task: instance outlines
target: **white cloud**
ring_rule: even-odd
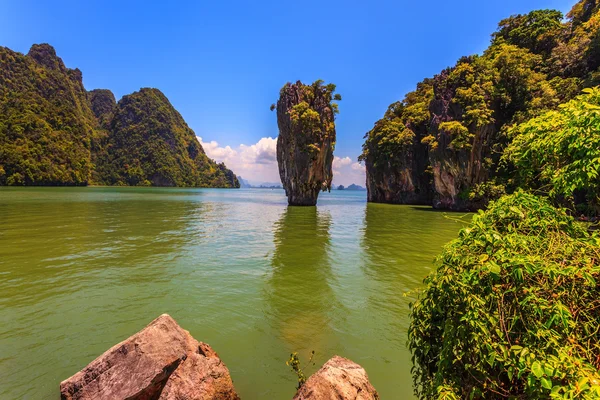
[[[333,165],[332,166],[334,170],[338,170],[352,163],[352,160],[348,157],[341,158],[337,156],[335,156],[333,161]]]
[[[203,147],[207,155],[218,162],[224,162],[228,168],[232,170],[236,175],[240,176],[254,184],[259,184],[267,182],[272,183],[279,183],[280,181],[276,157],[276,139],[269,137],[261,138],[257,143],[250,145],[242,144],[235,149],[229,146],[221,147],[216,141],[204,142],[202,138],[197,137]]]
[[[360,171],[364,172],[366,171],[366,167],[363,165],[357,162],[356,162],[351,165],[351,168],[356,171]]]
[[[262,138],[255,144],[249,146],[243,145],[245,144],[240,145],[240,151],[242,158],[245,162],[269,165],[270,164],[277,163],[276,152],[276,146],[277,140],[270,137],[266,138]]]
[[[206,153],[209,157],[219,161],[219,162],[236,157],[238,153],[229,146],[223,147],[219,147],[218,142],[214,141],[208,142],[202,142],[202,138],[198,137],[198,138],[202,145]]]
[[[234,148],[227,146],[221,147],[217,141],[204,142],[202,138],[198,137],[207,155],[218,162],[224,162],[229,169],[233,170],[236,175],[240,176],[254,184],[269,183],[280,183],[276,155],[277,138],[265,137],[260,139],[257,143],[250,145],[242,144]],[[365,185],[365,167],[357,162],[353,162],[349,156],[341,157],[335,156],[333,161],[334,185],[349,185],[353,183],[363,186]]]

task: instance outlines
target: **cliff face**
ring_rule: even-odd
[[[427,80],[418,85],[417,90],[407,95],[405,102],[392,103],[383,118],[376,123],[374,127],[366,136],[367,140],[363,147],[363,154],[359,159],[365,162],[367,173],[367,179],[368,201],[381,203],[404,204],[430,204],[432,200],[431,179],[428,158],[428,146],[420,142],[428,135],[429,122],[426,117],[428,103],[432,96],[433,90],[431,81]]]
[[[80,71],[66,68],[51,46],[44,44],[33,46],[27,56],[0,46],[0,185],[86,185],[90,179],[92,168],[90,153],[90,142],[93,136],[96,123],[94,116],[89,107]]]
[[[26,56],[0,46],[0,185],[85,185],[89,184],[224,187],[240,187],[232,171],[208,158],[192,131],[162,93],[155,89],[145,89],[124,98],[117,105],[114,95],[108,90],[85,91],[80,70],[67,69],[50,44],[33,45]]]
[[[489,201],[514,188],[513,167],[499,162],[504,151],[511,139],[509,132],[511,127],[536,116],[573,98],[584,88],[600,84],[600,12],[595,0],[584,0],[576,4],[565,22],[560,12],[551,10],[534,11],[526,15],[516,15],[500,22],[498,31],[493,34],[491,46],[480,56],[462,57],[456,65],[419,84],[416,91],[409,93],[403,101],[392,104],[384,116],[367,134],[361,158],[366,163],[368,201],[409,204],[430,204],[437,208],[461,210],[471,210],[485,207]]]
[[[434,208],[454,209],[458,210],[476,208],[473,201],[465,196],[465,192],[489,179],[489,165],[484,167],[484,160],[489,160],[491,156],[491,145],[496,138],[497,130],[493,123],[474,124],[469,130],[462,123],[465,111],[462,105],[454,101],[456,94],[456,88],[448,84],[451,75],[447,70],[434,78],[434,97],[430,104],[430,114],[432,118],[430,125],[430,132],[435,138],[435,146],[430,149],[428,156],[433,179],[433,204]]]
[[[333,98],[341,100],[339,95],[334,96],[335,86],[331,84],[324,86],[321,81],[317,81],[311,85],[305,85],[299,81],[293,84],[288,83],[281,89],[279,99],[276,106],[279,131],[277,143],[277,155],[280,177],[290,205],[316,206],[319,191],[331,190],[333,153],[336,137],[334,120],[338,105],[332,102]]]
[[[145,88],[138,92],[125,96],[117,103],[111,123],[107,141],[108,152],[99,167],[100,175],[105,182],[112,185],[130,185],[222,187],[239,187],[239,183],[231,171],[209,159],[194,134],[177,111],[173,107],[164,94],[157,89]]]

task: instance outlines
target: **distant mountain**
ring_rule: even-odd
[[[283,186],[279,183],[264,182],[259,184],[253,184],[248,181],[249,180],[244,179],[240,176],[237,176],[241,188],[250,188],[271,189],[279,189]]]
[[[244,179],[240,176],[237,176],[237,178],[240,184],[240,188],[251,188],[252,186],[248,181]]]
[[[281,183],[268,182],[264,182],[260,184],[253,187],[260,188],[283,188]]]
[[[0,46],[0,185],[83,185],[94,184],[215,187],[240,187],[232,171],[208,158],[193,132],[159,89],[146,88],[124,97],[117,103],[110,90],[94,90],[87,93],[82,82],[82,73],[77,69],[67,69],[50,44],[32,45],[29,54],[25,55]]]
[[[352,184],[345,188],[347,189],[344,190],[364,191],[367,189],[363,187],[355,184]]]

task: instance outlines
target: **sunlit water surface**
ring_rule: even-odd
[[[464,224],[427,208],[366,203],[366,192],[338,191],[321,194],[317,208],[288,208],[283,190],[146,189],[128,188],[0,188],[0,399],[59,399],[59,382],[77,372],[108,348],[136,332],[162,313],[169,313],[197,339],[211,344],[228,366],[241,399],[291,399],[297,379],[284,363],[292,351],[297,351],[305,362],[313,349],[316,363],[305,371],[310,374],[336,353],[362,364],[383,399],[411,399],[410,355],[406,345],[410,296],[404,294],[419,287],[444,243],[454,238]]]

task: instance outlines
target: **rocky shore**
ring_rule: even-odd
[[[144,329],[106,351],[82,370],[60,384],[61,400],[102,400],[106,399],[149,400],[234,400],[239,399],[234,387],[228,368],[210,346],[193,338],[188,331],[181,328],[171,316],[163,314],[149,324]],[[349,399],[366,400],[379,399],[377,392],[370,383],[365,370],[359,365],[345,358],[335,356],[330,360],[303,385],[294,396],[293,400],[340,400]]]

